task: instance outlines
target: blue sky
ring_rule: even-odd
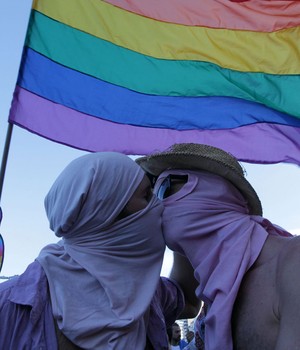
[[[85,153],[84,152],[51,142],[18,127],[14,127],[2,195],[1,204],[4,216],[0,231],[5,241],[5,257],[1,276],[9,276],[22,273],[28,264],[33,261],[43,246],[51,242],[58,241],[49,229],[43,205],[44,197],[55,179],[62,169],[73,159]],[[300,168],[290,164],[264,165],[244,164],[248,180],[256,190],[263,204],[264,216],[273,222],[293,232],[299,232],[300,224],[299,220],[298,207],[300,196]],[[7,128],[7,120],[14,87],[16,80],[31,2],[30,0],[0,0],[0,43],[1,47],[0,60],[0,146],[1,154],[4,146]],[[168,251],[162,274],[167,274],[170,267],[170,254]]]

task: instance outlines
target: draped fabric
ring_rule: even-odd
[[[45,199],[45,205],[50,227],[56,235],[63,238],[56,244],[51,244],[42,249],[37,259],[45,271],[49,285],[54,318],[60,330],[75,344],[85,349],[133,349],[144,350],[145,345],[150,303],[157,288],[165,247],[161,226],[162,203],[154,195],[146,208],[120,220],[116,219],[145,175],[139,166],[131,159],[125,155],[112,152],[101,152],[82,156],[69,164],[54,183]]]
[[[91,151],[113,150],[128,154],[146,154],[165,149],[175,143],[192,142],[209,144],[226,150],[242,161],[260,163],[290,162],[299,164],[300,106],[299,92],[300,82],[300,50],[299,46],[300,28],[300,1],[249,1],[233,2],[226,0],[149,1],[127,0],[34,0],[20,70],[10,114],[10,121],[49,139],[78,148]]]
[[[198,297],[206,303],[208,310],[205,320],[205,350],[232,349],[231,322],[231,314],[240,284],[244,275],[256,260],[266,239],[269,234],[290,237],[289,233],[260,216],[249,215],[246,201],[240,192],[228,181],[217,175],[203,171],[179,170],[167,170],[160,175],[156,184],[155,191],[157,190],[164,179],[170,174],[188,175],[188,181],[178,192],[163,200],[165,208],[163,215],[163,231],[167,245],[172,249],[188,257],[195,271],[195,276],[199,283],[196,293]]]

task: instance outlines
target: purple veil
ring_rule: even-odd
[[[155,186],[155,192],[166,177],[170,174],[188,175],[188,181],[178,192],[163,200],[165,208],[163,215],[163,231],[167,245],[171,249],[183,254],[188,257],[195,271],[195,277],[200,282],[195,294],[208,305],[209,309],[205,321],[205,350],[232,349],[231,324],[231,314],[240,284],[245,273],[253,264],[261,251],[268,234],[290,236],[289,233],[274,225],[264,218],[260,216],[249,215],[246,201],[239,191],[228,181],[217,175],[204,171],[180,170],[167,170],[160,175]]]
[[[165,247],[161,229],[161,216],[163,208],[159,200],[154,196],[146,208],[119,221],[115,220],[142,180],[144,173],[138,165],[127,156],[112,152],[104,152],[85,155],[71,162],[56,180],[45,199],[45,205],[50,227],[61,240],[56,244],[50,244],[43,249],[37,259],[45,270],[48,280],[54,317],[60,330],[75,344],[86,349],[145,349],[148,309],[158,282]]]

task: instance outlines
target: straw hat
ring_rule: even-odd
[[[172,169],[204,170],[221,176],[230,181],[243,195],[247,201],[250,213],[253,215],[262,215],[262,208],[261,203],[255,191],[248,181],[245,178],[243,169],[234,156],[218,148],[203,144],[187,143],[182,143],[180,144],[175,144],[165,151],[136,159],[136,162],[148,173],[154,176],[157,176],[165,170]]]

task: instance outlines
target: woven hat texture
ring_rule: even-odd
[[[175,144],[165,151],[152,154],[151,155],[139,158],[136,161],[146,172],[154,176],[159,176],[159,174],[165,170],[174,169],[204,170],[221,176],[230,181],[233,185],[239,189],[247,201],[250,214],[255,215],[262,215],[262,207],[258,196],[252,186],[246,179],[243,169],[235,157],[221,149],[209,145],[192,143],[182,143],[180,144]]]

